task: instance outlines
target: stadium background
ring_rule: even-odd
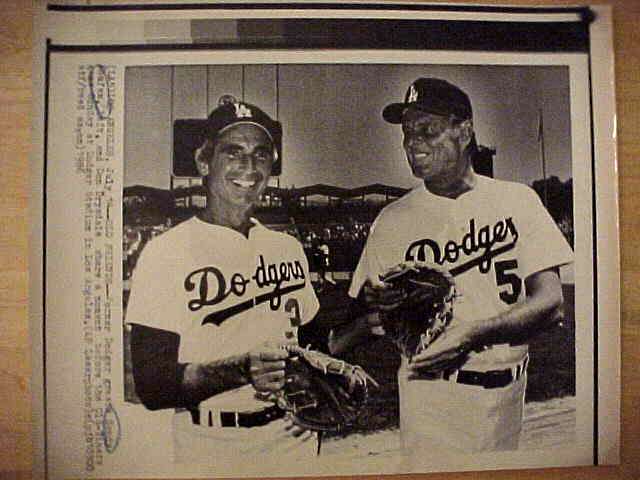
[[[317,271],[320,245],[328,245],[330,270],[338,284],[335,289],[319,291],[324,328],[331,327],[331,308],[341,308],[336,300],[345,289],[366,240],[371,223],[382,207],[401,196],[416,184],[404,161],[398,128],[384,123],[378,114],[382,105],[397,100],[412,79],[427,74],[447,78],[468,91],[473,101],[478,141],[484,145],[475,163],[476,169],[493,177],[526,183],[534,188],[567,238],[573,246],[573,201],[568,70],[563,67],[527,67],[379,65],[308,65],[304,66],[230,65],[224,66],[144,67],[127,68],[125,108],[125,186],[123,194],[123,239],[124,305],[126,311],[131,273],[145,242],[196,213],[204,204],[204,190],[199,179],[186,174],[193,155],[177,146],[193,141],[179,124],[184,120],[204,119],[221,95],[230,93],[258,105],[284,123],[282,174],[273,178],[255,215],[265,224],[298,237],[305,248],[313,272]],[[573,270],[562,269],[566,317],[562,326],[548,331],[533,340],[526,402],[552,402],[575,396],[575,332]],[[397,384],[394,376],[400,361],[394,347],[383,337],[349,353],[347,360],[361,365],[383,385],[355,430],[364,431],[392,429],[397,426]],[[136,401],[127,351],[125,362],[126,400]],[[371,91],[372,78],[389,83]]]

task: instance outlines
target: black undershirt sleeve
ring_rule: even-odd
[[[314,319],[298,328],[298,341],[301,347],[307,347],[324,352],[329,354],[328,340],[331,330],[343,327],[349,324],[359,317],[367,313],[367,308],[363,299],[352,299],[348,294],[348,284],[335,286],[327,284],[323,290],[318,293],[320,308]]]
[[[318,350],[323,352],[328,353],[328,348],[327,341],[329,333],[329,328],[325,325],[323,325],[315,319],[305,324],[298,327],[298,342],[300,346],[306,348],[308,347],[314,350]]]
[[[189,407],[184,400],[181,387],[186,365],[178,363],[178,351],[181,337],[176,333],[137,324],[131,324],[131,356],[136,393],[144,405],[151,410],[181,407]]]

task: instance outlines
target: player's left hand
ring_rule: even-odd
[[[474,337],[472,326],[467,323],[456,322],[455,317],[449,326],[440,337],[437,338],[427,349],[413,357],[409,364],[409,369],[413,374],[426,373],[437,373],[444,370],[451,369],[456,369],[460,367],[473,347]]]

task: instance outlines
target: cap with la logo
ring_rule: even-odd
[[[385,107],[382,114],[384,119],[389,123],[400,124],[404,113],[409,106],[414,105],[427,112],[442,115],[453,115],[461,120],[472,119],[472,108],[470,100],[466,93],[456,86],[444,80],[436,78],[419,78],[412,83],[406,92],[403,103],[393,103]]]
[[[270,118],[266,113],[256,106],[245,102],[239,101],[232,95],[223,95],[218,102],[218,107],[210,113],[207,120],[206,131],[206,137],[210,139],[214,140],[224,131],[233,126],[240,124],[247,124],[254,125],[262,129],[266,133],[273,143],[275,148],[274,155],[277,162],[281,159],[282,139],[282,128],[281,123]]]

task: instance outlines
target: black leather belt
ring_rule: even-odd
[[[275,404],[262,410],[249,412],[221,411],[217,412],[213,411],[208,411],[204,417],[198,409],[190,409],[192,420],[195,425],[199,425],[211,427],[225,427],[248,428],[267,425],[269,423],[285,416],[285,411],[280,408]],[[215,414],[219,415],[219,422],[214,420]]]
[[[496,370],[486,371],[485,372],[468,370],[461,370],[457,371],[457,376],[454,375],[455,371],[451,372],[445,372],[442,377],[445,380],[451,380],[457,383],[476,386],[480,386],[486,389],[501,388],[508,386],[509,384],[518,379],[525,373],[528,361],[528,356],[524,361],[513,369]]]
[[[462,384],[478,386],[481,386],[486,389],[498,388],[502,388],[507,386],[514,380],[512,371],[509,369],[504,370],[498,370],[482,372],[463,370],[458,371],[456,382]]]

